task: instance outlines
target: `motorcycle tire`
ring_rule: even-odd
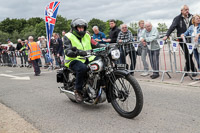
[[[121,116],[127,118],[131,119],[139,115],[143,107],[143,94],[140,86],[136,79],[131,75],[130,74],[126,76],[124,75],[115,75],[116,79],[115,77],[114,85],[116,85],[116,87],[115,88],[112,84],[112,88],[110,90],[111,103],[116,112]],[[126,100],[130,100],[130,101],[131,102],[126,104],[134,104],[133,108],[129,110],[129,107],[126,109],[122,107],[121,106],[119,102],[122,102],[122,105],[125,105],[126,103],[124,102],[129,102]],[[128,99],[131,97],[130,95],[131,91],[134,93],[133,100],[132,100]],[[128,91],[126,86],[127,84],[132,88],[129,90]],[[117,87],[119,89],[114,89]],[[119,91],[116,91],[117,90]]]

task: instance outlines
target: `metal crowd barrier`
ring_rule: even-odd
[[[200,72],[198,72],[200,69],[198,71],[198,63],[200,63],[200,58],[199,59],[195,61],[193,58],[194,58],[194,50],[195,50],[198,57],[200,57],[200,45],[199,44],[199,49],[198,51],[196,47],[195,49],[195,45],[193,41],[192,41],[194,38],[194,36],[188,36],[185,38],[184,36],[183,40],[180,36],[174,39],[179,41],[174,41],[170,40],[171,43],[173,48],[174,62],[175,72],[177,73],[181,73],[182,75],[180,82],[183,82],[185,76],[188,76],[192,81],[193,79],[193,77],[199,74],[200,74]],[[192,68],[194,70],[191,72]]]
[[[23,66],[27,66],[27,67],[31,64],[29,63],[28,62],[28,54],[27,56],[23,50],[22,52],[16,51],[5,51],[4,49],[0,55],[0,65],[3,66],[17,67],[21,67],[23,64]],[[21,60],[21,64],[20,62]]]
[[[141,42],[134,42],[122,44],[121,48],[126,49],[123,47],[129,47],[129,49],[133,48],[133,52],[129,52],[129,58],[128,56],[124,57],[123,56],[120,58],[125,58],[123,59],[127,61],[124,63],[128,64],[129,68],[131,72],[145,72],[147,71],[149,73],[153,72],[157,72],[162,73],[161,81],[165,80],[164,79],[164,75],[167,74],[167,75],[170,79],[171,77],[169,73],[173,72],[172,65],[172,60],[171,53],[170,44],[164,44],[164,41],[160,39],[157,40],[160,45],[160,51],[158,60],[155,60],[159,62],[154,62],[155,64],[159,63],[159,70],[157,67],[157,70],[153,70],[151,66],[151,61],[150,63],[149,54],[151,57],[151,51],[147,50],[146,60],[147,66],[148,64],[148,69],[145,70],[144,67],[143,63],[142,58],[141,56],[138,56],[136,51],[138,50],[140,43]],[[120,54],[125,54],[126,56],[125,50],[120,52],[122,53]],[[135,63],[133,64],[135,65],[131,65],[131,62]],[[123,63],[125,62],[120,62]]]
[[[11,51],[3,50],[0,55],[0,66],[4,66],[17,67],[28,67],[28,68],[32,67],[32,63],[28,62],[28,55],[26,55],[25,51]],[[47,67],[48,70],[52,69],[56,69],[57,68],[55,58],[57,58],[58,60],[58,57],[55,57],[52,53],[52,48],[50,49],[51,51],[51,55],[50,55],[51,57],[50,58],[52,59],[53,63],[50,62],[46,60],[46,58],[47,48],[41,50],[41,56],[39,64],[40,67]],[[62,55],[59,59],[61,61],[61,65],[63,65],[63,59]]]
[[[179,38],[175,38],[175,39],[179,39],[179,43],[178,41],[172,41],[172,39],[168,40],[165,42],[161,39],[157,40],[160,46],[160,52],[158,60],[155,61],[159,61],[153,63],[157,63],[159,62],[159,69],[157,70],[153,70],[151,66],[151,62],[149,58],[149,55],[151,55],[151,50],[148,50],[148,54],[146,56],[146,60],[148,67],[148,73],[151,72],[157,72],[162,73],[162,76],[161,81],[165,80],[164,79],[164,75],[167,74],[167,75],[170,79],[171,77],[169,73],[173,73],[174,72],[183,74],[181,78],[180,82],[183,82],[184,77],[187,75],[193,81],[193,77],[198,75],[199,74],[200,74],[200,44],[198,44],[198,48],[195,49],[194,45],[193,41],[192,43],[189,41],[195,37],[186,37],[182,42],[180,36]],[[120,46],[121,56],[122,54],[120,61],[117,62],[120,64],[127,64],[129,65],[125,67],[131,72],[145,72],[144,67],[141,56],[138,56],[136,51],[138,50],[140,43],[141,42],[129,42],[131,43],[117,44]],[[194,50],[196,50],[196,54],[199,58],[197,60],[197,57],[195,62],[194,58],[193,60],[194,56],[193,54]],[[188,66],[189,70],[186,70],[185,63],[186,61]],[[126,52],[125,48],[129,49],[129,52]],[[188,54],[183,54],[188,51]],[[172,60],[172,57],[174,57],[174,60]],[[189,71],[193,69],[193,72]],[[130,55],[128,56],[123,56],[125,55]],[[134,65],[131,65],[131,61],[132,63]]]

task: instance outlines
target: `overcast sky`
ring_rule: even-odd
[[[61,2],[59,7],[58,14],[69,19],[73,19],[78,17],[86,19],[88,21],[93,18],[97,18],[106,21],[112,18],[121,20],[126,23],[136,22],[142,19],[146,21],[151,21],[155,27],[158,22],[165,22],[169,27],[174,17],[180,14],[180,9],[182,5],[187,4],[190,9],[190,13],[195,14],[200,14],[200,0],[58,0]],[[40,17],[44,18],[44,10],[47,4],[54,0],[1,0],[0,10],[1,14],[0,17],[0,21],[1,21],[8,17],[11,18],[23,18],[27,19],[33,17]]]

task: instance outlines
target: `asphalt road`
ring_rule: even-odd
[[[60,94],[58,87],[60,84],[56,84],[56,71],[48,71],[43,69],[41,76],[33,76],[33,69],[0,67],[0,102],[11,108],[11,109],[15,111],[22,117],[43,133],[74,133],[78,132],[83,133],[156,133],[200,133],[200,88],[196,87],[180,85],[167,84],[148,81],[138,80],[142,88],[144,96],[144,106],[140,115],[134,119],[126,119],[121,117],[116,113],[111,105],[107,102],[94,106],[72,103],[64,94]],[[20,79],[20,77],[25,77]]]

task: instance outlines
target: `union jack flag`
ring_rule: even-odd
[[[55,25],[56,19],[57,14],[60,2],[56,1],[52,2],[51,2],[46,6],[45,11],[45,21],[46,25],[47,41],[47,45],[49,57],[50,57],[50,47],[49,49],[50,45],[51,39],[53,31]]]

